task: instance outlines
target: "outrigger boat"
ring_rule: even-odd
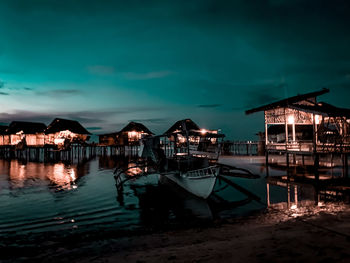
[[[220,171],[220,166],[216,165],[219,156],[220,150],[219,138],[223,138],[224,134],[219,134],[215,131],[202,130],[190,120],[186,119],[178,122],[162,136],[145,139],[144,144],[142,157],[151,158],[154,162],[159,163],[160,171],[160,175],[167,178],[195,196],[205,199],[212,193],[218,176]],[[170,156],[166,156],[165,142],[169,140],[173,148]],[[186,128],[192,124],[192,129]],[[161,144],[161,139],[163,139]]]
[[[156,174],[160,175],[160,182],[174,183],[191,194],[203,199],[207,199],[213,191],[218,177],[222,178],[221,173],[228,177],[237,171],[242,171],[245,178],[256,178],[247,170],[235,167],[225,165],[217,163],[220,152],[220,140],[225,136],[216,131],[212,131],[200,129],[196,124],[189,119],[176,122],[164,135],[144,138],[141,143],[142,152],[139,152],[139,157],[146,161],[143,168],[137,164],[138,174],[128,175],[128,171],[130,167],[126,170],[116,169],[115,174],[118,189],[122,186],[124,182],[152,174]],[[161,180],[165,178],[168,180]]]
[[[219,166],[210,166],[203,168],[194,170],[190,170],[185,172],[175,171],[161,173],[161,175],[166,177],[170,180],[183,188],[194,195],[201,198],[206,199],[212,192],[214,188],[218,174],[219,174],[220,168]]]

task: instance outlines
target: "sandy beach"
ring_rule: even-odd
[[[348,205],[340,204],[329,204],[321,206],[286,210],[278,206],[269,209],[264,213],[246,218],[231,219],[224,222],[216,222],[213,226],[202,228],[195,228],[160,232],[152,234],[134,235],[128,237],[100,239],[87,242],[82,241],[71,245],[44,243],[40,245],[40,254],[30,257],[24,257],[9,259],[3,262],[33,261],[38,262],[269,262],[348,262],[350,255],[348,250],[350,243],[350,209]]]

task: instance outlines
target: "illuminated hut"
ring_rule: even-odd
[[[134,122],[130,122],[129,124],[124,127],[120,132],[119,130],[116,140],[117,140],[117,144],[123,146],[135,146],[139,145],[141,139],[154,134],[144,125],[140,123]]]
[[[86,130],[79,122],[71,120],[56,118],[47,128],[45,132],[46,136],[46,144],[62,146],[66,143],[84,143],[88,140],[91,133]]]
[[[38,146],[36,147],[43,146],[45,143],[45,136],[44,132],[46,128],[46,125],[42,123],[32,122],[13,121],[9,126],[6,132],[8,134],[9,138],[9,145]]]
[[[201,128],[193,121],[190,119],[186,119],[178,121],[167,130],[164,134],[176,150],[174,151],[181,152],[190,150],[192,152],[213,152],[217,151],[218,138],[223,138],[224,136],[223,134],[219,134],[217,130],[209,130]],[[187,140],[189,143],[189,147],[187,147]]]
[[[0,125],[0,146],[9,145],[10,143],[10,137],[7,132],[8,126]]]
[[[319,91],[292,97],[260,107],[246,111],[247,115],[255,112],[264,111],[265,119],[265,142],[267,151],[286,151],[312,153],[315,152],[348,152],[350,144],[350,110],[339,108],[323,102],[317,102],[317,97],[329,92],[328,88]]]

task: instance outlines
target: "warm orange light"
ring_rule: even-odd
[[[315,115],[315,122],[316,124],[320,124],[321,118],[321,116],[319,115]]]
[[[288,118],[288,124],[294,124],[295,121],[294,116],[295,115],[289,115]]]
[[[205,135],[203,134],[205,134],[209,131],[205,129],[201,129],[200,133],[201,131],[201,134]]]

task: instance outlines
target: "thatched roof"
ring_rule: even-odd
[[[131,122],[123,128],[119,133],[128,132],[133,131],[146,133],[150,135],[153,134],[146,126],[140,123],[135,122]]]
[[[345,117],[349,119],[350,117],[350,109],[340,108],[334,106],[330,104],[324,102],[320,102],[315,105],[293,105],[292,108],[302,111],[312,113],[329,117]]]
[[[0,125],[0,134],[3,135],[8,133],[6,132],[9,127],[4,125]]]
[[[30,134],[43,133],[46,128],[46,126],[44,123],[32,122],[16,121],[12,121],[14,122],[11,122],[6,132],[9,134],[15,134],[21,131],[23,131],[24,134]]]
[[[47,128],[45,132],[47,134],[54,133],[62,131],[68,130],[74,133],[79,134],[92,134],[86,130],[78,121],[56,118],[51,123]]]
[[[272,103],[266,105],[251,109],[246,111],[246,114],[250,114],[261,111],[264,111],[276,108],[284,107],[288,107],[294,105],[299,102],[322,95],[329,92],[329,89],[323,88],[322,90],[305,94],[303,94],[291,97]]]
[[[195,122],[190,119],[183,119],[185,120],[180,120],[178,121],[167,130],[164,134],[167,135],[171,134],[177,131],[185,131],[185,130],[189,131],[193,130],[198,131],[200,130],[200,128]]]

